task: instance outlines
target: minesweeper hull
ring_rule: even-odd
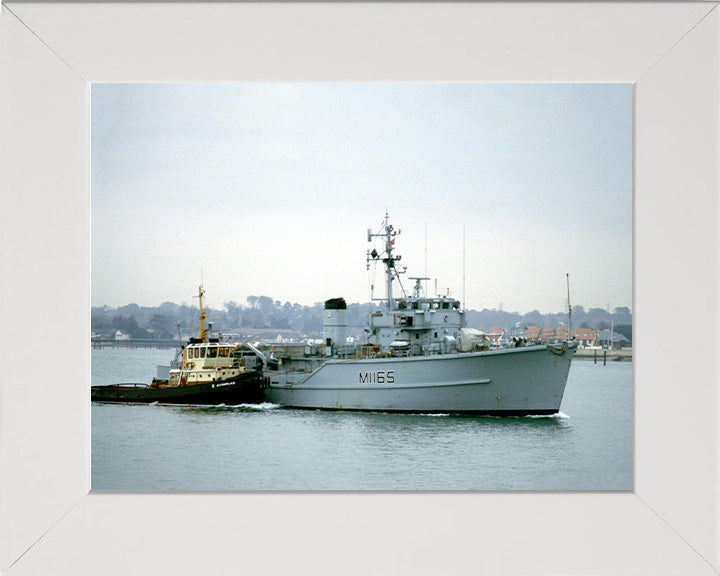
[[[542,345],[519,348],[418,357],[364,359],[330,359],[312,371],[266,371],[265,400],[290,407],[341,410],[436,413],[455,413],[501,415],[527,415],[550,414],[559,412],[571,363],[576,347],[575,343],[560,345]]]

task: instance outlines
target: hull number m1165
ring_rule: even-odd
[[[394,373],[393,369],[388,371],[368,371],[359,373],[359,384],[390,384],[394,383]]]

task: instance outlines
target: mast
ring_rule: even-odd
[[[389,217],[387,211],[384,219],[380,233],[374,234],[368,229],[368,241],[371,242],[373,237],[383,238],[385,243],[385,253],[382,261],[385,265],[386,298],[389,310],[395,310],[395,305],[393,295],[392,283],[394,276],[399,274],[394,264],[401,259],[401,256],[393,256],[395,237],[400,231],[395,231],[392,225],[388,223]],[[368,265],[371,258],[375,261],[379,256],[375,248],[373,251],[368,253]]]
[[[388,215],[386,211],[385,226],[384,224],[385,232],[386,258],[383,260],[386,266],[386,292],[389,310],[394,309],[394,305],[392,293],[392,272],[391,270],[394,266],[394,260],[392,254],[394,241],[392,232],[392,228],[388,223]]]
[[[197,336],[196,338],[200,340],[204,343],[206,343],[206,339],[207,331],[204,326],[204,323],[206,316],[204,312],[202,299],[204,295],[204,290],[201,284],[199,290],[199,326]]]
[[[571,312],[570,296],[569,281],[569,273],[566,273],[567,282],[568,302],[568,340],[572,339],[572,333]]]

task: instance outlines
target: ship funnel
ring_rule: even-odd
[[[346,301],[342,298],[335,298],[325,301],[323,319],[323,336],[325,345],[334,348],[346,346],[347,342],[348,327],[347,322],[347,306]]]

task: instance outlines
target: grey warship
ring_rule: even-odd
[[[368,242],[380,238],[381,252],[374,249],[367,254],[368,265],[381,263],[385,269],[385,296],[379,310],[369,316],[364,341],[354,346],[347,346],[347,307],[343,298],[335,298],[325,301],[323,325],[324,344],[315,347],[305,346],[300,354],[269,354],[254,350],[262,358],[266,401],[293,408],[418,413],[444,413],[507,416],[556,414],[560,408],[572,359],[578,344],[572,340],[528,345],[520,340],[505,348],[492,346],[484,333],[467,327],[465,313],[459,301],[448,296],[426,297],[421,282],[427,278],[417,278],[410,293],[405,293],[400,276],[407,270],[397,264],[402,257],[395,255],[395,239],[399,232],[390,224],[387,213],[378,233],[368,230]],[[398,297],[394,293],[395,283],[399,286]]]

